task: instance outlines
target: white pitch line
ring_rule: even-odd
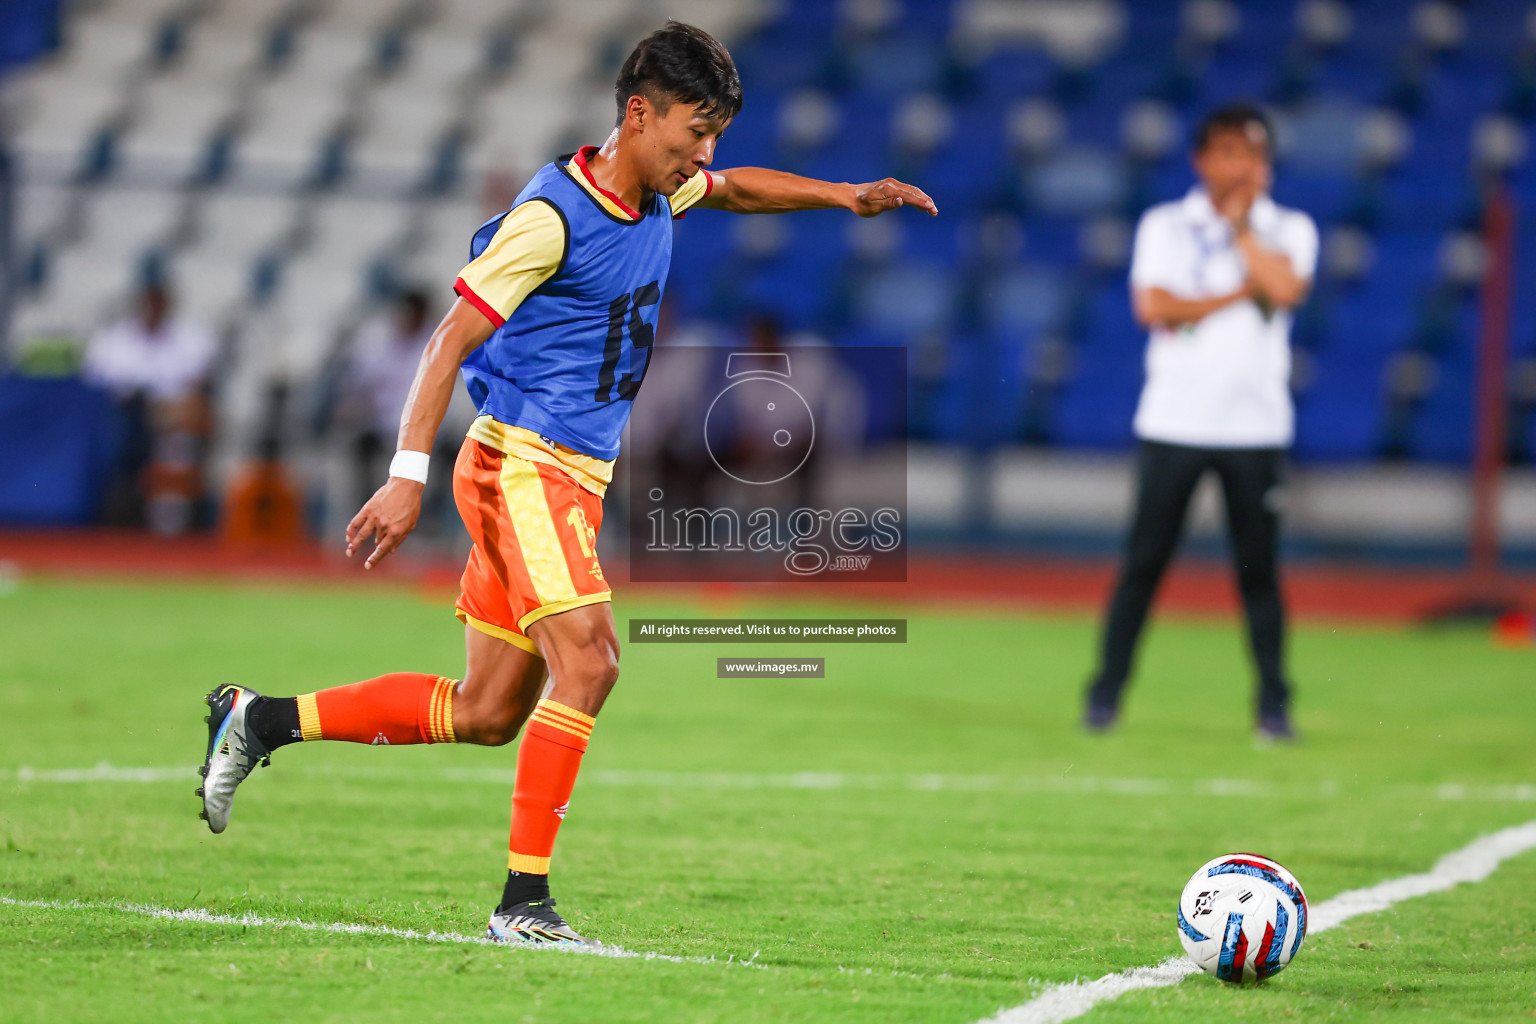
[[[1536,802],[1536,784],[1476,785],[1445,783],[1436,785],[1388,784],[1382,787],[1350,787],[1333,780],[1286,786],[1245,779],[1186,780],[1079,776],[1068,774],[1025,776],[972,775],[935,773],[891,774],[810,771],[783,773],[724,772],[686,772],[595,769],[582,774],[582,783],[618,787],[720,790],[889,790],[923,792],[1065,793],[1132,797],[1181,796],[1320,799],[1342,797],[1361,788],[1387,788],[1409,796],[1449,801]],[[25,766],[0,770],[0,780],[36,783],[155,783],[192,780],[196,777],[191,766],[123,767],[104,762],[89,768],[42,769]],[[327,778],[430,778],[448,782],[513,785],[515,771],[497,768],[392,768],[380,766],[354,765],[325,768]],[[301,765],[286,768],[303,772]]]
[[[428,942],[551,951],[624,959],[657,960],[675,963],[735,965],[766,969],[766,965],[756,963],[757,952],[750,958],[737,958],[733,953],[725,962],[713,957],[694,957],[630,950],[606,944],[596,946],[536,945],[515,945],[496,943],[486,937],[342,922],[321,923],[292,919],[265,918],[250,912],[239,915],[220,914],[197,908],[175,909],[137,903],[29,900],[0,896],[0,905],[45,910],[103,910],[143,916],[164,920],[202,924],[247,927],[265,927],[340,934],[387,937]]]
[[[39,769],[24,766],[8,771],[0,771],[0,778],[10,777],[22,782],[73,783],[111,782],[116,783],[154,783],[183,780],[196,777],[195,769],[187,766],[171,767],[119,767],[104,761],[91,768]]]
[[[1407,899],[1448,890],[1460,884],[1484,881],[1507,859],[1536,848],[1536,820],[1482,837],[1462,848],[1442,857],[1429,872],[1395,878],[1364,889],[1347,891],[1310,908],[1307,936],[1333,929],[1355,916],[1381,911]],[[1172,986],[1201,971],[1186,957],[1174,956],[1154,966],[1131,969],[1086,982],[1078,981],[1051,985],[1028,1002],[1001,1012],[977,1024],[1060,1024],[1089,1012],[1093,1007],[1131,991]]]

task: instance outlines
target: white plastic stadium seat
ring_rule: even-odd
[[[188,6],[185,0],[109,0],[103,6],[108,16],[128,20],[135,20],[148,25],[154,25],[166,16],[184,9]]]
[[[51,79],[26,81],[18,119],[20,125],[11,139],[25,178],[33,180],[63,178],[79,170],[87,149],[99,132],[124,106],[124,90],[116,83],[86,79],[73,81]]]
[[[50,262],[43,297],[46,303],[61,310],[56,319],[76,329],[90,331],[123,307],[133,289],[145,255],[151,248],[166,241],[175,227],[185,197],[178,191],[111,188],[94,190],[85,200],[80,220],[81,234],[74,243],[55,252]]]
[[[288,82],[303,81],[316,90],[342,88],[358,75],[374,56],[375,41],[365,35],[326,29],[309,29],[300,34],[295,41],[296,51],[281,72],[281,79]]]
[[[474,177],[490,172],[510,172],[521,175],[529,174],[553,158],[570,125],[574,111],[573,97],[565,90],[547,90],[534,84],[520,82],[488,95],[474,125],[475,137],[465,157],[465,167]]]
[[[269,187],[295,187],[315,169],[322,144],[349,112],[348,85],[358,77],[373,55],[372,42],[365,37],[331,31],[310,30],[298,37],[297,51],[278,78],[261,88],[254,100],[250,122],[235,144],[232,172],[237,180]]]
[[[110,8],[69,18],[64,24],[64,46],[58,54],[35,67],[14,72],[6,88],[16,101],[16,127],[11,137],[27,178],[62,177],[79,169],[82,158],[97,132],[126,107],[129,81],[147,66],[156,27],[157,8],[140,12],[132,7]]]
[[[576,93],[566,129],[569,139],[578,140],[581,144],[602,145],[614,128],[617,114],[614,94],[611,87],[599,86],[590,83]]]
[[[274,248],[292,228],[299,203],[286,196],[240,194],[216,194],[198,210],[196,239],[188,248],[178,253],[169,270],[186,314],[206,324],[219,325],[250,296],[256,262],[265,253]]]
[[[687,23],[696,25],[715,35],[729,46],[733,41],[774,15],[776,4],[770,0],[685,0],[670,0],[665,9],[666,16]]]
[[[446,302],[454,279],[469,261],[470,243],[474,232],[491,214],[481,204],[459,200],[431,203],[421,210],[419,221],[420,235],[412,240],[410,248],[395,265],[402,279],[426,287]]]
[[[48,281],[38,304],[49,309],[49,314],[39,318],[51,321],[55,329],[65,329],[80,335],[88,333],[122,309],[132,289],[137,268],[131,260],[119,258],[106,259],[91,245],[87,243],[73,246],[56,254],[52,261]]]
[[[335,269],[322,271],[322,275],[346,276],[366,266],[386,252],[404,236],[410,211],[406,204],[384,199],[333,198],[319,205],[310,215],[312,232],[304,256],[316,255],[323,259],[323,265]]]
[[[206,14],[199,17],[196,23],[199,28],[255,35],[265,42],[265,32],[277,22],[286,18],[302,15],[309,5],[303,0],[267,0],[257,3],[235,1],[219,4]]]
[[[643,6],[633,0],[583,0],[579,3],[551,4],[547,10],[548,20],[539,26],[550,37],[547,42],[562,49],[566,53],[587,52],[593,43],[624,21],[647,17]],[[658,27],[663,18],[655,17]]]
[[[187,34],[182,51],[175,64],[167,70],[168,76],[184,83],[186,87],[232,88],[256,66],[266,40],[264,34],[258,31],[228,29],[221,26],[200,24]]]
[[[292,229],[298,208],[298,202],[289,196],[230,192],[212,194],[197,212],[197,233],[192,248],[218,253],[227,258],[250,259],[268,249]]]
[[[509,78],[480,97],[473,121],[475,138],[465,159],[466,167],[472,174],[511,170],[518,173],[529,173],[557,155],[555,151],[568,133],[573,119],[582,105],[579,83],[591,60],[586,51],[561,51],[543,42],[523,41],[519,58]]]
[[[314,375],[327,357],[332,341],[348,316],[360,307],[366,283],[362,264],[338,265],[329,253],[319,252],[306,255],[284,266],[282,287],[268,313],[279,327],[271,342],[278,350],[270,355],[284,375],[294,379],[306,379]]]
[[[532,5],[526,0],[438,0],[434,6],[434,27],[468,37],[483,37],[484,33],[491,31],[524,15]]]
[[[222,327],[250,296],[253,277],[253,264],[249,261],[243,262],[207,259],[201,251],[190,251],[179,255],[167,265],[168,277],[176,292],[179,310],[192,321],[214,329]]]
[[[409,211],[403,203],[386,200],[339,198],[324,202],[310,216],[314,233],[306,251],[283,268],[281,289],[274,301],[275,312],[295,330],[333,331],[360,301],[366,289],[368,268],[401,236]],[[323,360],[325,352],[316,354],[306,345],[288,354],[291,364],[302,369],[309,366],[308,359]]]
[[[324,6],[317,19],[317,24],[345,32],[368,34],[383,28],[399,17],[406,6],[401,0],[330,0]]]
[[[65,302],[54,302],[49,295],[24,296],[18,300],[11,313],[11,329],[15,340],[24,346],[26,342],[35,339],[66,336],[84,339],[96,325],[89,317],[83,315],[81,310]]]
[[[412,34],[407,41],[406,62],[398,80],[408,81],[417,89],[436,92],[454,90],[476,79],[486,59],[486,41],[482,38],[446,31],[423,31]]]
[[[408,83],[393,83],[372,93],[366,104],[368,127],[353,145],[350,156],[355,183],[362,188],[405,188],[419,182],[426,172],[433,147],[453,122],[457,102],[451,94],[417,91]]]
[[[459,88],[478,71],[485,54],[483,40],[441,33],[417,33],[407,43],[407,66],[395,77],[371,93],[364,102],[366,128],[350,153],[356,181],[361,187],[404,187],[418,182],[427,169],[434,145],[463,112]]]
[[[64,24],[63,38],[64,46],[55,63],[60,72],[74,80],[85,78],[108,81],[120,81],[130,72],[147,60],[158,28],[157,18],[115,8],[108,8],[100,13],[87,14],[67,19]]]
[[[334,89],[316,89],[310,82],[285,79],[269,87],[258,96],[252,122],[235,143],[232,172],[238,180],[273,187],[295,187],[315,170],[323,141],[340,123],[346,112],[346,96]]]
[[[24,253],[37,243],[46,241],[59,232],[69,212],[75,191],[71,187],[49,184],[23,184],[18,191],[16,205],[16,236],[20,249]]]
[[[237,98],[231,90],[195,86],[181,77],[156,80],[142,93],[138,112],[121,142],[119,157],[122,173],[135,180],[162,181],[182,181],[199,169],[213,135],[234,111]]]
[[[178,190],[127,188],[102,188],[94,191],[87,200],[81,223],[83,244],[96,255],[103,266],[114,261],[132,263],[151,247],[168,240],[185,203],[185,194]]]

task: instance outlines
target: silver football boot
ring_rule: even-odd
[[[227,826],[235,790],[258,764],[270,765],[270,751],[251,733],[247,721],[247,713],[253,701],[262,695],[249,688],[231,684],[218,687],[205,698],[211,710],[205,720],[209,726],[209,741],[205,761],[200,771],[205,780],[195,793],[204,800],[201,816],[214,834],[222,833]]]
[[[577,934],[554,908],[556,901],[552,898],[520,903],[506,910],[493,913],[488,924],[486,937],[497,942],[512,944],[546,944],[587,946],[596,947],[602,944]]]

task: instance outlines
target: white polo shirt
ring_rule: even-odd
[[[153,334],[135,317],[128,317],[105,327],[90,339],[84,355],[82,375],[88,382],[124,394],[145,389],[154,400],[179,401],[191,396],[210,373],[217,355],[217,344],[213,335],[200,326],[174,317],[166,320]]]
[[[1134,421],[1135,435],[1146,440],[1201,447],[1286,447],[1293,440],[1294,414],[1289,387],[1291,315],[1278,309],[1266,316],[1255,302],[1244,300],[1229,305],[1191,325],[1151,331],[1146,356],[1146,379]],[[1239,288],[1247,275],[1246,260],[1235,244],[1232,227],[1216,210],[1202,187],[1196,187],[1181,200],[1153,206],[1143,214],[1136,232],[1130,278],[1131,288],[1159,287],[1185,300],[1226,295]],[[1296,273],[1309,281],[1314,275],[1318,249],[1317,227],[1306,213],[1277,205],[1266,195],[1255,200],[1249,215],[1250,229],[1261,246],[1287,254]]]

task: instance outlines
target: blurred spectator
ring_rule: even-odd
[[[193,527],[197,502],[202,496],[202,469],[208,432],[208,378],[217,351],[214,337],[206,329],[173,316],[174,298],[168,286],[152,282],[141,290],[134,315],[107,326],[89,340],[82,369],[85,380],[113,393],[121,414],[121,457],[116,461],[114,479],[109,483],[105,516],[111,525],[148,526],[159,534],[176,535]]]
[[[395,452],[402,410],[413,382],[421,355],[435,330],[429,293],[422,287],[409,287],[397,292],[390,316],[372,321],[358,331],[343,381],[338,420],[352,454],[354,510],[361,507],[385,478],[389,460]],[[439,465],[452,465],[473,411],[462,388],[456,390],[433,454]],[[429,538],[439,533],[440,522],[451,517],[451,473],[439,473],[430,478],[424,498],[420,534]]]
[[[356,504],[359,508],[372,494],[384,477],[384,468],[395,449],[401,413],[415,375],[419,359],[431,336],[430,301],[424,289],[412,288],[399,292],[390,318],[374,321],[361,329],[355,341],[343,399],[344,419],[358,431],[352,442]]]
[[[1236,573],[1248,620],[1250,641],[1258,674],[1258,733],[1271,740],[1293,739],[1288,712],[1290,689],[1283,669],[1284,617],[1277,571],[1281,475],[1284,452],[1293,440],[1293,409],[1289,394],[1291,310],[1304,301],[1314,273],[1318,247],[1317,230],[1308,214],[1279,206],[1270,199],[1272,133],[1262,112],[1241,103],[1211,112],[1197,132],[1192,159],[1201,183],[1182,199],[1150,208],[1138,226],[1130,278],[1136,319],[1150,330],[1144,386],[1135,420],[1138,447],[1136,508],[1121,574],[1106,617],[1099,666],[1088,692],[1085,725],[1099,731],[1114,725],[1151,600],[1181,537],[1187,510],[1198,482],[1208,471],[1217,474],[1223,491]]]

